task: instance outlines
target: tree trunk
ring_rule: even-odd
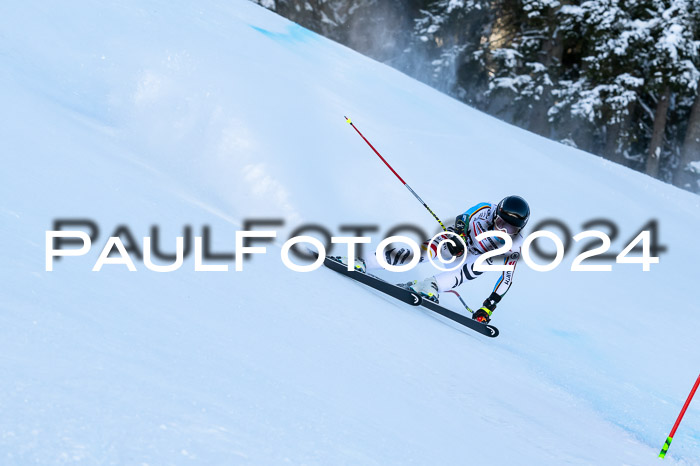
[[[694,173],[688,170],[688,164],[692,162],[700,162],[700,89],[699,87],[689,118],[688,125],[683,145],[681,151],[681,160],[674,176],[674,184],[685,189],[695,192],[700,192],[700,186],[697,184],[700,179],[700,173]]]
[[[631,101],[626,108],[626,114],[621,117],[621,121],[609,126],[606,136],[606,141],[603,155],[608,159],[616,163],[623,165],[627,165],[624,155],[623,147],[629,147],[629,128],[632,122],[632,115],[636,105],[636,101]]]
[[[667,112],[670,101],[670,89],[667,85],[659,98],[656,108],[653,126],[653,130],[646,165],[646,173],[653,177],[658,178],[659,174],[660,161],[665,131]]]
[[[551,127],[548,116],[548,110],[552,106],[553,100],[550,86],[545,86],[542,98],[538,101],[532,101],[533,111],[527,118],[526,128],[530,131],[545,137],[552,137]],[[542,52],[544,56],[544,61],[543,63],[552,82],[557,83],[559,76],[554,73],[558,74],[564,50],[561,35],[557,28],[554,28],[549,38],[543,40],[542,47]],[[556,16],[561,7],[548,8],[547,20],[548,24],[556,24]]]

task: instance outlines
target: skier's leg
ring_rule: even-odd
[[[442,247],[437,247],[439,242],[446,239],[453,239],[446,235],[442,235],[430,244],[427,240],[422,246],[423,254],[421,262],[430,259],[436,264],[442,264],[443,262],[436,258],[439,254],[447,268],[451,264],[450,260],[459,262],[460,258],[454,257],[447,247],[447,243],[443,242]],[[437,302],[439,297],[439,285],[435,275],[433,275],[422,280],[417,280],[408,284],[409,288],[419,293],[425,298]],[[460,275],[460,268],[454,271],[438,273],[437,276],[444,275],[443,281],[448,282],[455,274]]]
[[[446,291],[458,287],[466,280],[473,280],[483,273],[473,269],[475,261],[480,256],[469,254],[465,262],[461,268],[451,271],[442,272],[435,275],[435,280],[437,284],[437,288],[438,292]]]
[[[384,257],[387,263],[391,265],[403,265],[409,263],[413,257],[413,250],[407,246],[389,248],[384,250]],[[420,247],[421,253],[419,263],[423,263],[430,258],[435,258],[438,252],[437,243],[442,240],[439,238],[434,242],[429,244],[430,240],[424,241]],[[381,265],[377,259],[374,253],[366,256],[364,260],[367,270],[383,269]],[[447,261],[451,256],[445,244],[440,252],[443,258]]]
[[[409,263],[413,257],[413,250],[407,246],[401,247],[392,247],[384,250],[384,258],[389,265],[396,266],[403,265]],[[355,257],[355,270],[362,272],[383,269],[376,257],[376,253],[372,253],[362,257]],[[418,263],[427,261],[429,247],[428,249],[426,241],[421,248],[421,256]],[[345,256],[335,256],[342,264],[347,264],[349,259]]]
[[[408,286],[413,290],[419,293],[425,298],[430,299],[439,303],[439,293],[445,291],[452,289],[462,284],[466,280],[472,280],[484,272],[478,272],[473,270],[474,262],[478,256],[468,255],[464,264],[455,270],[440,272],[421,281],[415,281]]]

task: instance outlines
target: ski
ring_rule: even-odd
[[[478,322],[468,317],[443,307],[428,299],[423,299],[421,305],[426,308],[440,315],[488,337],[494,338],[499,335],[499,331],[495,326]]]
[[[327,256],[324,261],[324,265],[332,270],[355,280],[379,291],[395,298],[410,305],[417,306],[421,304],[422,300],[420,295],[412,291],[390,283],[383,280],[370,274],[364,273],[357,271],[348,271],[346,265],[338,261],[331,256]]]
[[[324,260],[324,265],[330,269],[406,303],[415,306],[421,305],[427,309],[488,337],[497,337],[500,331],[494,326],[475,321],[470,318],[441,306],[427,299],[423,299],[420,295],[405,287],[400,285],[395,285],[385,281],[373,275],[356,271],[348,271],[347,266],[329,255]]]

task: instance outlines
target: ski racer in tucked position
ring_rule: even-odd
[[[437,303],[440,293],[457,287],[465,281],[475,279],[484,272],[474,271],[474,263],[479,256],[485,253],[502,247],[505,243],[503,239],[493,236],[477,241],[476,237],[483,232],[492,231],[501,231],[511,236],[513,243],[511,249],[504,254],[486,259],[487,264],[498,263],[500,259],[504,265],[513,265],[513,271],[503,271],[492,292],[483,303],[482,307],[473,313],[472,318],[483,323],[488,323],[494,310],[512,284],[514,269],[519,259],[523,237],[520,233],[528,221],[530,213],[529,204],[520,196],[508,196],[497,204],[480,203],[472,207],[456,218],[454,226],[448,227],[448,231],[461,236],[467,248],[452,235],[443,234],[431,244],[429,239],[423,243],[420,263],[436,257],[438,252],[445,261],[456,257],[456,264],[466,252],[467,257],[462,267],[452,271],[445,271],[421,280],[417,280],[406,284],[410,289]],[[411,248],[394,248],[385,250],[386,262],[392,265],[401,265],[411,261]],[[365,259],[357,258],[355,269],[361,272],[383,268],[372,254]],[[443,239],[451,239],[454,244],[445,241],[439,252],[437,244]],[[345,264],[347,258],[341,258]]]

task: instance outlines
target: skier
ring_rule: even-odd
[[[466,253],[467,257],[462,267],[452,271],[445,271],[421,280],[416,280],[407,284],[410,289],[437,303],[439,298],[439,292],[450,290],[460,285],[466,280],[473,280],[484,272],[474,271],[474,263],[480,255],[504,246],[504,241],[500,238],[492,236],[477,242],[476,237],[485,231],[501,231],[509,235],[513,241],[512,247],[507,253],[485,260],[489,265],[500,259],[504,264],[516,266],[519,259],[523,238],[520,232],[527,223],[530,213],[529,204],[520,196],[508,196],[497,204],[479,203],[456,217],[454,226],[448,227],[448,231],[461,236],[466,246],[466,252],[463,244],[452,235],[443,234],[434,242],[427,241],[422,244],[420,262],[436,257],[438,252],[445,261],[455,257],[457,261]],[[491,294],[483,303],[482,307],[473,313],[472,318],[483,323],[488,323],[494,310],[512,284],[514,271],[503,271]],[[392,265],[401,265],[411,261],[411,248],[394,248],[385,251],[386,261]],[[375,256],[371,255],[365,260],[358,258],[355,268],[361,272],[382,268]],[[454,244],[446,241],[439,252],[437,245],[442,239],[451,239]],[[347,259],[343,257],[341,261],[347,264]]]

